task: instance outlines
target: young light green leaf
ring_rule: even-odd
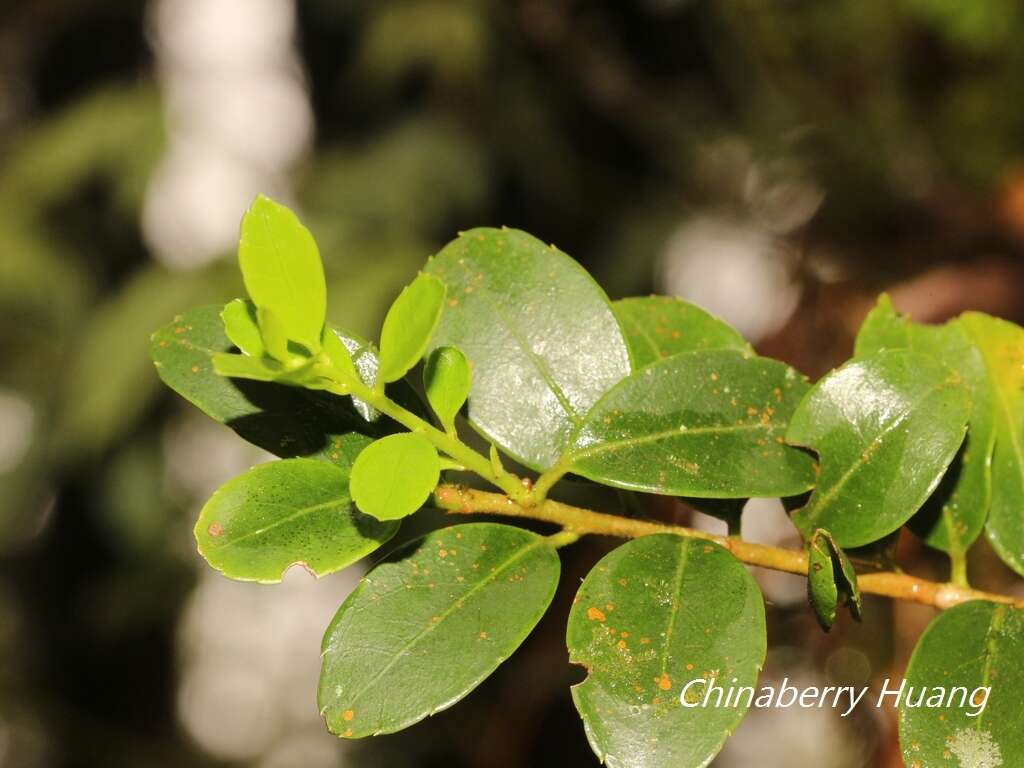
[[[400,433],[376,440],[360,453],[353,465],[350,485],[352,496],[360,510],[380,520],[394,520],[410,515],[422,506],[437,485],[440,474],[440,461],[436,449],[424,436],[416,433]]]
[[[289,567],[298,563],[318,577],[342,569],[375,550],[394,535],[400,525],[395,522],[381,522],[358,512],[351,501],[348,490],[348,472],[333,464],[301,458],[294,458],[259,465],[231,480],[217,490],[202,510],[194,530],[200,554],[217,570],[234,579],[267,583],[278,582]]]
[[[630,372],[629,356],[622,333],[603,291],[574,260],[526,233],[515,230],[476,229],[462,234],[431,260],[425,269],[443,280],[448,288],[448,301],[431,347],[454,346],[461,350],[473,365],[473,381],[468,413],[471,424],[518,462],[535,469],[549,469],[563,453],[570,433],[594,402],[610,387]]]
[[[455,347],[441,347],[433,351],[428,360],[424,370],[424,385],[429,403],[446,431],[453,431],[455,417],[468,397],[471,385],[471,372],[469,364],[464,355]]]
[[[809,391],[793,415],[785,438],[789,443],[815,449],[822,464],[815,489],[806,505],[793,513],[793,521],[807,538],[819,527],[827,528],[841,547],[855,547],[871,543],[899,528],[917,511],[934,490],[962,443],[971,406],[967,391],[959,375],[929,355],[906,350],[893,350],[850,362],[823,378]]]
[[[261,195],[254,202],[243,218],[238,254],[242,275],[249,295],[259,310],[269,310],[279,322],[285,336],[303,345],[312,353],[319,351],[326,310],[326,285],[319,252],[312,236],[289,209]],[[267,328],[261,316],[260,324],[267,347]]]
[[[246,355],[256,358],[262,357],[264,353],[264,347],[253,304],[241,299],[236,299],[225,305],[221,315],[226,334],[233,344],[241,350]]]
[[[907,766],[958,766],[962,768],[1011,768],[1018,765],[1024,752],[1024,696],[1024,612],[1003,605],[973,600],[941,612],[922,635],[907,667],[899,709],[899,739]]]
[[[767,650],[764,605],[758,587],[743,565],[717,544],[658,533],[627,542],[604,557],[585,579],[572,606],[566,633],[571,662],[587,667],[587,680],[571,689],[592,749],[605,765],[635,768],[694,768],[707,765],[742,719],[747,706],[729,706],[701,705],[708,680],[723,686],[755,686]]]
[[[322,337],[322,352],[329,362],[329,364],[342,378],[356,381],[360,380],[359,374],[353,361],[352,356],[341,335],[334,329],[326,325]]]
[[[854,618],[860,621],[862,614],[862,604],[855,571],[849,559],[826,529],[816,529],[808,541],[808,597],[819,623],[826,632],[830,630],[836,618],[838,603],[843,602],[847,604]]]
[[[324,637],[318,703],[329,729],[340,737],[357,738],[400,730],[456,703],[492,673],[521,643],[546,611],[557,586],[560,568],[558,555],[544,538],[520,528],[490,523],[476,523],[443,528],[407,545],[386,562],[373,569],[341,606]]]
[[[225,334],[220,316],[221,306],[207,306],[187,312],[152,335],[151,354],[160,378],[173,390],[211,417],[235,430],[243,438],[281,457],[305,456],[321,458],[348,466],[370,440],[361,433],[376,437],[395,431],[399,427],[384,418],[371,423],[349,399],[284,385],[234,379],[215,373],[213,359],[231,349],[232,343]],[[376,369],[376,355],[366,342],[342,333],[342,341],[364,381],[372,382]]]
[[[638,368],[674,354],[696,351],[727,349],[753,354],[753,350],[738,331],[704,310],[683,300],[664,296],[651,296],[622,299],[613,303],[613,310],[623,329],[633,361],[633,367]]]
[[[568,470],[598,482],[621,488],[670,495],[715,498],[795,495],[814,486],[814,460],[804,451],[781,444],[790,416],[809,385],[791,368],[779,362],[729,350],[681,353],[651,364],[624,379],[596,403],[573,434],[563,464]]]
[[[914,324],[907,318],[896,313],[888,296],[883,293],[858,333],[855,349],[856,357],[867,357],[887,349],[910,349],[930,355],[952,368],[960,375],[969,391],[972,407],[966,439],[939,486],[918,513],[908,522],[908,526],[931,546],[955,556],[962,556],[981,532],[990,508],[992,488],[991,461],[995,443],[995,414],[992,388],[988,380],[980,351],[969,339],[960,320],[937,326]]]
[[[993,394],[995,429],[995,447],[991,468],[992,490],[991,505],[986,527],[987,537],[1003,562],[1024,576],[1024,330],[1016,324],[978,313],[966,313],[959,320],[969,338],[981,353],[988,383]]]
[[[283,363],[289,362],[294,357],[289,350],[287,332],[283,324],[274,311],[266,307],[260,307],[256,311],[263,344],[269,356]]]
[[[411,284],[405,287],[390,308],[385,318],[381,333],[380,367],[378,373],[379,381],[385,383],[396,381],[405,375],[422,357],[438,323],[444,304],[446,289],[444,284],[432,275],[420,273]]]
[[[281,367],[266,359],[250,357],[242,354],[222,353],[217,353],[212,356],[213,368],[218,375],[231,378],[270,382],[277,380],[284,372]]]

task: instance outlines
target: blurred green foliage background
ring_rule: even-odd
[[[0,766],[524,766],[593,764],[565,687],[580,676],[563,662],[565,600],[604,544],[588,544],[568,563],[560,606],[509,664],[465,705],[386,741],[337,746],[317,728],[313,684],[288,666],[294,643],[314,662],[320,631],[352,582],[329,580],[311,600],[302,581],[275,599],[314,607],[283,614],[261,602],[267,587],[229,586],[204,614],[206,576],[192,548],[190,527],[205,492],[260,457],[208,424],[159,386],[147,355],[148,334],[187,307],[228,300],[242,292],[230,245],[211,237],[193,244],[194,221],[237,222],[244,209],[212,185],[162,187],[213,120],[200,171],[227,157],[242,180],[223,185],[245,203],[257,190],[280,194],[299,208],[327,261],[331,320],[372,338],[390,300],[429,254],[465,227],[503,224],[524,228],[580,259],[614,298],[659,289],[701,301],[702,242],[715,262],[736,264],[709,284],[721,299],[713,308],[746,329],[761,349],[817,375],[849,354],[852,331],[882,287],[920,318],[935,321],[971,306],[1019,320],[1024,313],[1020,252],[1024,229],[1024,8],[1012,0],[779,1],[505,2],[270,0],[249,3],[209,0],[7,0],[0,19]],[[849,626],[826,638],[811,634],[810,613],[779,598],[771,612],[781,669],[868,665],[873,672],[900,664],[927,614],[879,603],[867,609],[875,634]],[[891,722],[822,723],[833,765],[894,765]],[[223,628],[202,618],[245,603],[224,656],[256,659],[218,683],[210,648]],[[234,709],[234,702],[294,697],[300,716],[278,715]],[[807,723],[752,724],[747,741],[797,731]],[[942,561],[904,542],[920,573],[941,576]],[[991,586],[1010,581],[983,553],[975,567]],[[270,658],[284,659],[274,687],[254,683]],[[284,102],[243,90],[281,81]],[[267,150],[287,140],[297,150],[274,160]],[[720,765],[748,765],[740,747]],[[765,308],[745,325],[744,304]],[[214,685],[213,694],[196,693],[197,679]],[[275,637],[280,647],[251,656]]]

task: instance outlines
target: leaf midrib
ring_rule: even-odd
[[[759,422],[753,423],[747,423],[739,425],[730,425],[695,427],[689,427],[684,430],[675,428],[633,437],[610,441],[599,442],[575,451],[567,452],[567,458],[574,463],[578,459],[614,450],[623,447],[631,447],[667,439],[674,436],[682,438],[712,434],[723,434],[732,432],[765,430],[769,432],[777,429],[781,429],[785,426],[778,422]]]
[[[318,504],[300,508],[287,516],[279,519],[268,525],[258,529],[247,532],[239,536],[228,539],[217,550],[223,551],[254,537],[262,535],[275,528],[293,521],[306,515],[314,513],[333,506],[345,506],[351,501],[345,493],[338,497]]]
[[[662,648],[662,661],[660,675],[664,675],[667,671],[668,660],[671,650],[671,643],[674,633],[676,620],[679,613],[679,608],[682,601],[681,590],[683,577],[688,560],[690,548],[690,543],[680,537],[680,555],[677,561],[673,581],[673,598],[665,633],[665,638]]]

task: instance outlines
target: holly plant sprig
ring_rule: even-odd
[[[462,233],[430,259],[389,308],[376,345],[327,321],[327,284],[316,242],[293,212],[261,196],[243,217],[238,257],[248,297],[188,311],[153,335],[152,355],[163,382],[214,419],[279,457],[229,480],[205,503],[194,531],[200,555],[228,578],[274,584],[296,564],[321,577],[352,565],[396,538],[405,519],[431,504],[455,515],[498,515],[509,521],[451,524],[390,549],[342,603],[323,640],[318,704],[329,730],[345,739],[398,731],[462,699],[514,652],[547,611],[561,574],[559,550],[590,534],[626,539],[592,568],[571,605],[565,636],[570,659],[589,673],[571,692],[596,756],[611,766],[704,766],[716,755],[747,709],[689,706],[687,682],[700,677],[756,687],[767,646],[764,599],[746,564],[806,575],[810,607],[823,628],[868,617],[865,594],[913,601],[941,608],[908,663],[907,685],[984,687],[998,680],[981,719],[951,704],[937,710],[900,706],[900,737],[908,764],[939,765],[954,745],[969,742],[994,765],[1024,757],[1017,686],[1024,686],[1024,612],[1018,599],[977,589],[968,582],[967,553],[983,534],[1007,567],[1024,576],[1024,328],[973,312],[936,327],[912,323],[882,297],[859,331],[854,357],[813,384],[789,365],[758,355],[735,329],[690,303],[658,295],[610,301],[580,264],[521,230],[481,228]],[[583,509],[557,499],[566,476],[625,492],[679,498],[730,523],[728,536],[635,516]],[[755,544],[737,535],[744,502],[751,497],[782,498],[805,547],[788,549]],[[950,559],[949,580],[935,583],[906,573],[893,561],[892,542],[904,527]],[[529,519],[551,526],[544,535],[517,524]],[[475,478],[470,485],[449,482],[451,471]]]

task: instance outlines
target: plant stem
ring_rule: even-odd
[[[456,514],[493,514],[532,519],[561,525],[564,531],[582,535],[591,534],[630,538],[659,533],[667,533],[714,542],[727,549],[741,562],[800,575],[807,575],[808,564],[806,552],[756,544],[731,536],[725,537],[685,527],[616,516],[548,500],[525,506],[508,496],[452,485],[440,485],[435,492],[435,499],[440,507]],[[971,600],[986,600],[1024,608],[1024,601],[1009,596],[985,592],[955,583],[937,583],[895,571],[858,574],[858,581],[861,592],[915,602],[943,609]]]
[[[967,571],[967,561],[966,554],[962,552],[952,552],[950,555],[951,568],[950,579],[951,583],[955,584],[962,587],[969,587]]]
[[[480,454],[457,438],[439,429],[393,401],[383,393],[369,387],[359,381],[344,381],[350,393],[414,432],[422,434],[437,448],[464,467],[496,486],[517,502],[528,504],[530,496],[529,490],[516,475],[493,465],[490,459]]]

